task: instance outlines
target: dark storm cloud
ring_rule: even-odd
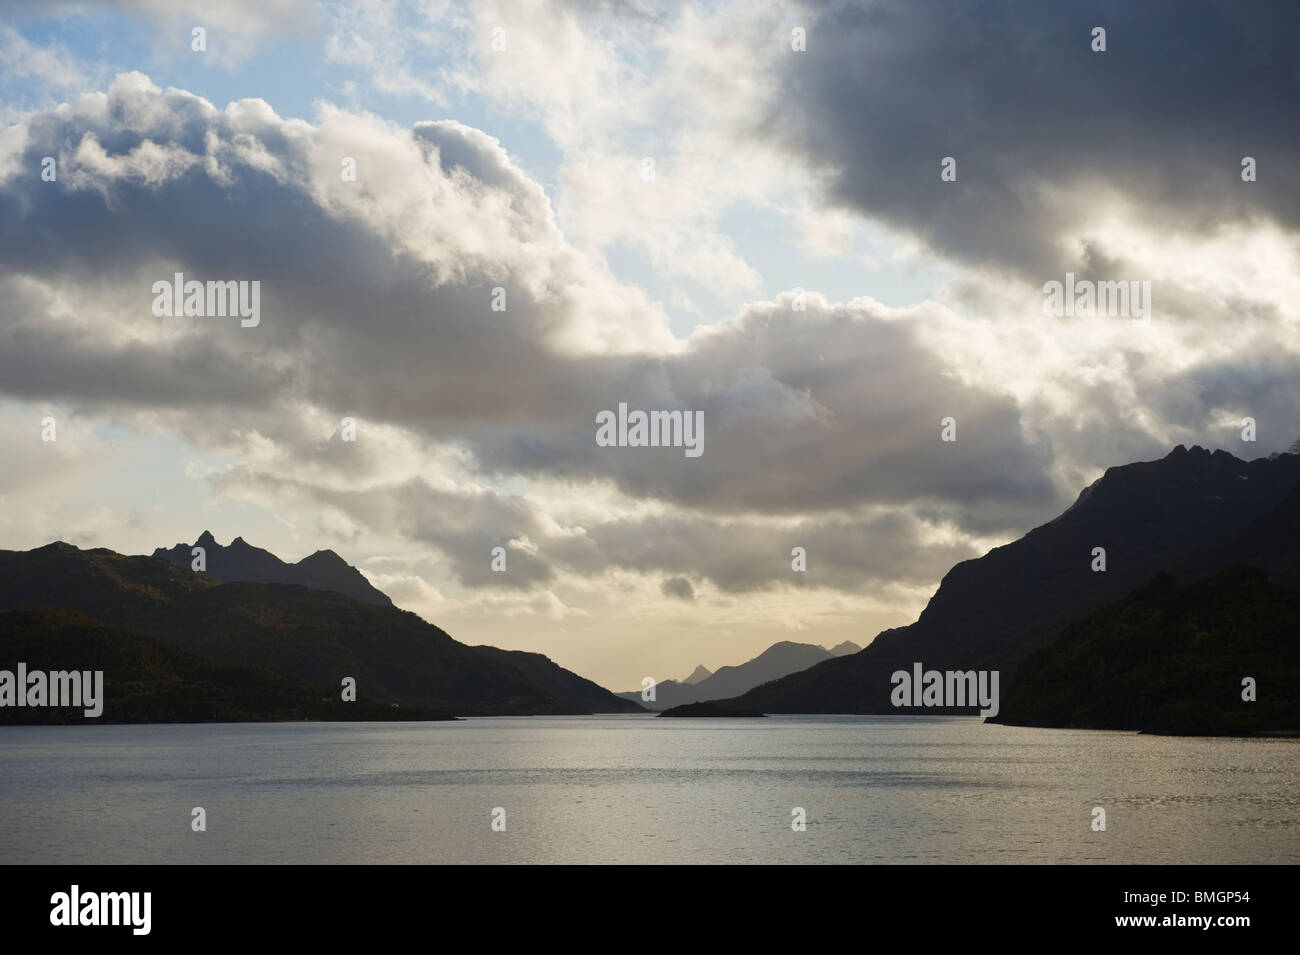
[[[784,57],[777,96],[763,133],[778,140],[825,179],[831,199],[918,235],[941,252],[972,263],[1010,268],[1037,279],[1077,263],[1073,253],[1062,255],[1053,243],[1071,232],[1072,220],[1113,188],[1140,206],[1146,223],[1209,233],[1225,222],[1270,215],[1294,229],[1300,222],[1300,126],[1294,115],[1300,92],[1294,49],[1300,37],[1300,5],[1290,2],[1106,2],[1062,4],[1023,0],[888,2],[812,6],[807,52]],[[1258,159],[1259,182],[1245,185],[1240,178],[1242,156]],[[940,160],[948,155],[957,159],[958,182],[940,182]],[[1091,30],[1106,28],[1107,52],[1091,51]]]

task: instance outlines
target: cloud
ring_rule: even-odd
[[[721,224],[722,216],[738,204],[774,207],[789,189],[782,156],[751,134],[773,83],[773,23],[786,14],[776,3],[736,2],[706,12],[692,5],[671,9],[645,5],[495,2],[425,4],[400,17],[367,1],[340,5],[332,13],[328,54],[333,64],[356,72],[358,85],[388,95],[406,95],[437,104],[468,101],[489,103],[494,112],[543,133],[560,152],[552,190],[562,211],[560,221],[570,242],[588,251],[629,253],[670,287],[668,299],[756,293],[762,278]]]
[[[205,62],[212,62],[231,70],[242,65],[253,56],[268,38],[304,35],[320,27],[319,4],[316,0],[109,0],[112,5],[124,12],[153,24],[155,31],[155,52],[165,59],[191,55],[203,55]],[[206,32],[206,50],[201,54],[193,53],[191,45],[192,29],[202,27]],[[74,10],[85,8],[83,3],[56,0],[56,4]]]
[[[675,576],[664,580],[661,584],[661,591],[665,596],[686,601],[694,600],[694,590],[689,580],[681,576]]]
[[[1300,21],[1300,10],[1289,4],[1242,5],[1220,0],[1169,5],[1107,2],[1067,6],[1012,0],[972,5],[955,0],[924,4],[888,0],[871,4],[841,3],[809,9],[807,53],[792,53],[780,63],[780,95],[770,103],[765,129],[825,185],[827,199],[912,234],[949,257],[1045,281],[1077,261],[1089,237],[1080,227],[1099,206],[1136,210],[1148,225],[1209,235],[1226,222],[1273,218],[1293,229],[1300,224],[1300,195],[1290,186],[1300,174],[1300,140],[1292,117],[1300,86],[1290,52]],[[1245,185],[1239,176],[1244,155],[1259,160],[1260,181]],[[958,182],[940,182],[940,160],[956,158]],[[1092,52],[1092,29],[1106,28],[1107,52]]]
[[[493,138],[453,122],[422,123],[403,131],[371,116],[324,108],[317,124],[281,119],[263,101],[243,100],[221,110],[181,90],[160,90],[140,74],[126,74],[103,93],[30,118],[12,174],[0,184],[0,249],[17,302],[0,334],[7,344],[6,390],[24,398],[54,396],[139,407],[308,405],[432,435],[449,429],[485,471],[612,481],[626,493],[710,509],[794,512],[930,497],[974,506],[984,501],[1051,500],[1044,452],[1024,436],[1015,403],[993,390],[960,382],[920,342],[915,327],[934,317],[933,307],[894,312],[867,300],[836,306],[812,295],[804,312],[788,299],[748,306],[734,320],[680,342],[668,333],[661,315],[586,256],[565,244],[543,191],[516,168]],[[699,409],[705,423],[705,453],[695,460],[665,449],[598,448],[594,440],[595,414],[622,401],[635,408]],[[263,322],[253,330],[227,319],[157,317],[149,311],[152,283],[178,272],[197,279],[260,280]],[[965,439],[952,445],[938,441],[941,418],[959,414]],[[44,183],[35,172],[46,153],[59,157],[59,182]],[[345,156],[357,160],[356,183],[339,175]],[[506,311],[491,310],[493,288],[506,292]]]
[[[60,92],[69,90],[78,91],[86,86],[88,81],[84,65],[65,45],[55,42],[43,45],[31,42],[11,26],[0,25],[0,75],[7,81],[17,78],[35,79],[47,93]]]
[[[1295,318],[1275,285],[1219,289],[1214,312],[1246,303],[1272,324],[1216,347],[1205,323],[1166,323],[1145,339],[1115,325],[1044,322],[1039,303],[984,273],[966,274],[968,301],[996,305],[999,321],[979,321],[935,301],[894,309],[867,297],[834,303],[815,293],[748,302],[687,338],[673,336],[661,311],[564,235],[546,191],[487,133],[450,120],[400,127],[370,114],[324,105],[312,121],[283,118],[261,99],[215,105],[132,72],[99,92],[30,115],[0,138],[0,391],[23,402],[54,401],[145,431],[171,434],[227,463],[194,466],[218,497],[255,504],[297,525],[342,538],[406,542],[426,557],[383,568],[411,599],[567,620],[583,615],[584,587],[632,588],[714,606],[739,593],[921,593],[955,563],[1055,515],[1102,466],[1164,452],[1166,438],[1251,408],[1276,423],[1295,405],[1294,342],[1278,332]],[[189,278],[260,281],[263,322],[250,330],[227,318],[154,316],[152,283],[178,272]],[[680,448],[599,447],[596,414],[619,407],[701,412],[703,454],[688,458]],[[1142,261],[1170,272],[1186,295],[1172,314],[1189,313],[1214,290],[1175,270],[1185,255],[1117,226],[1102,234],[1112,262]],[[1281,233],[1217,259],[1273,277],[1291,254]],[[58,158],[57,182],[40,179],[40,157]],[[807,573],[790,570],[793,546],[807,549]],[[507,548],[507,572],[491,568],[495,546]],[[357,441],[342,440],[342,418],[357,422]],[[956,420],[956,442],[940,439],[948,417]]]

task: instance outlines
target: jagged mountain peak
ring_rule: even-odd
[[[392,606],[391,599],[372,585],[358,569],[330,550],[319,550],[296,563],[287,563],[269,551],[249,543],[241,536],[237,536],[225,547],[218,544],[209,531],[205,530],[193,545],[205,548],[206,575],[223,582],[280,583],[301,585],[314,590],[330,590],[380,606]],[[191,545],[180,543],[169,549],[157,548],[152,555],[188,569],[192,566]]]

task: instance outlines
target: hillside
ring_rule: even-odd
[[[992,722],[1019,725],[1138,730],[1159,733],[1210,735],[1241,735],[1269,732],[1300,732],[1300,591],[1275,585],[1261,570],[1238,564],[1204,580],[1181,584],[1165,573],[1127,597],[1067,627],[1059,641],[1030,655]],[[1242,700],[1242,680],[1255,678],[1257,699],[1252,703]]]
[[[356,679],[360,697],[469,715],[608,712],[636,712],[639,708],[540,657],[520,660],[495,649],[465,646],[415,614],[297,585],[257,583],[220,583],[161,559],[124,556],[105,549],[81,550],[63,542],[24,552],[0,551],[0,609],[29,608],[76,612],[213,662],[264,667],[314,686],[339,687],[346,676]]]
[[[1015,541],[952,568],[915,624],[884,631],[860,653],[833,659],[759,687],[728,701],[729,705],[766,712],[877,713],[900,712],[890,705],[891,673],[921,661],[927,668],[1000,670],[1005,690],[1030,652],[1055,640],[1064,626],[1149,582],[1159,571],[1195,563],[1202,575],[1219,571],[1253,550],[1271,568],[1295,567],[1296,538],[1279,535],[1260,542],[1259,530],[1296,504],[1295,490],[1300,482],[1300,456],[1287,454],[1245,462],[1226,453],[1178,447],[1163,459],[1109,468],[1066,512]],[[1091,571],[1092,548],[1106,548],[1107,571]]]
[[[42,610],[11,610],[0,612],[0,668],[12,670],[20,660],[30,671],[103,671],[102,713],[91,720],[84,715],[84,708],[7,707],[0,711],[0,723],[15,724],[100,722],[104,723],[319,720],[451,719],[450,714],[415,708],[402,708],[361,695],[356,702],[344,703],[336,687],[314,687],[263,668],[213,663],[139,635],[114,628],[80,614]]]

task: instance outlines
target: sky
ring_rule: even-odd
[[[145,555],[210,530],[223,545],[238,535],[289,560],[333,548],[396,601],[466,642],[536,651],[616,691],[746,660],[776,641],[861,644],[915,618],[948,570],[1053,518],[1108,468],[1196,444],[1250,459],[1285,450],[1300,437],[1300,123],[1300,71],[1292,54],[1300,10],[1286,2],[1109,2],[605,3],[264,0],[9,1],[0,16],[0,549],[29,549],[55,540]],[[608,446],[597,440],[597,416],[620,407],[699,416],[700,448]],[[185,280],[259,282],[259,321],[157,309],[154,284]],[[1055,311],[1047,307],[1049,284],[1123,282],[1150,307]]]

